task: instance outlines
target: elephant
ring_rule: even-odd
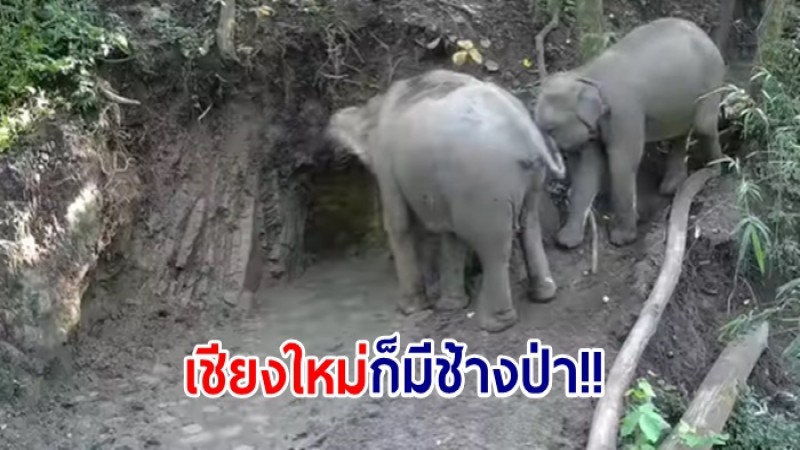
[[[691,21],[675,18],[661,18],[636,28],[610,47],[579,67],[551,74],[542,81],[534,109],[534,120],[551,143],[555,143],[565,155],[574,155],[578,160],[574,171],[570,169],[571,188],[567,218],[556,237],[557,244],[566,248],[575,248],[583,242],[585,222],[591,206],[601,187],[601,179],[608,173],[614,220],[610,226],[609,241],[616,246],[625,246],[637,241],[636,178],[646,142],[669,141],[665,175],[659,185],[660,195],[673,195],[688,175],[686,161],[687,138],[693,131],[711,161],[723,158],[718,135],[718,117],[725,72],[725,63],[716,45],[704,31]]]
[[[544,249],[539,217],[539,205],[548,174],[560,180],[567,174],[560,152],[547,145],[522,102],[501,87],[466,74],[443,69],[437,69],[393,82],[385,92],[377,94],[364,103],[333,111],[324,134],[348,154],[355,154],[376,179],[381,203],[383,222],[393,257],[400,293],[398,309],[406,315],[425,309],[454,310],[465,308],[469,303],[465,290],[464,275],[467,252],[471,248],[479,259],[483,275],[476,311],[480,328],[491,333],[503,331],[517,323],[518,315],[512,304],[509,268],[514,237],[520,237],[528,280],[528,296],[531,301],[552,301],[557,290]],[[440,238],[440,297],[434,306],[425,295],[411,221]]]

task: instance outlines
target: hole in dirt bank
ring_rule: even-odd
[[[382,244],[384,240],[378,191],[372,174],[355,157],[344,161],[304,169],[296,175],[302,188],[306,210],[306,221],[303,232],[304,253],[312,259],[320,259],[353,255]]]

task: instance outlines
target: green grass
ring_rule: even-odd
[[[726,99],[726,105],[744,139],[748,153],[742,160],[730,162],[739,178],[738,203],[743,217],[737,229],[739,252],[736,273],[753,282],[767,281],[778,285],[775,299],[736,317],[722,328],[722,338],[731,339],[762,320],[770,320],[774,336],[780,334],[795,338],[783,353],[789,367],[797,369],[800,356],[800,228],[800,16],[797,9],[788,8],[783,38],[772,42],[763,52],[764,56],[751,79],[757,87],[753,99],[741,89],[733,89]],[[771,410],[762,396],[749,391],[739,397],[733,416],[725,426],[730,440],[720,448],[736,450],[784,449],[795,448],[800,440],[800,420],[792,412]]]
[[[25,131],[38,118],[51,113],[59,108],[82,114],[92,111],[99,100],[93,75],[98,59],[110,56],[113,51],[128,52],[127,40],[122,34],[110,31],[102,26],[99,11],[89,0],[3,0],[0,5],[0,152],[7,150],[19,134]]]

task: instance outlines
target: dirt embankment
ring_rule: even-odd
[[[141,50],[134,62],[104,68],[118,92],[142,102],[142,107],[124,107],[120,144],[131,157],[129,169],[143,181],[133,223],[117,234],[100,267],[90,272],[92,284],[81,306],[82,321],[73,346],[52,372],[61,385],[68,400],[50,398],[41,408],[49,415],[40,428],[75,426],[66,412],[92,415],[95,396],[114,398],[113,387],[86,387],[99,379],[122,380],[133,414],[104,403],[115,415],[131,414],[130,430],[146,430],[157,396],[137,398],[130,373],[138,373],[148,389],[174,380],[178,367],[165,368],[165,359],[188,349],[188,340],[210,337],[199,331],[237,326],[243,318],[261,325],[250,307],[271,313],[270,305],[286,303],[272,287],[298,275],[316,258],[359,253],[368,245],[382,242],[372,179],[356,162],[335,157],[320,134],[332,110],[365,100],[397,79],[434,67],[450,67],[456,39],[471,39],[497,70],[469,64],[459,69],[500,83],[530,103],[539,74],[523,60],[535,60],[533,38],[549,19],[531,1],[469,2],[400,0],[388,2],[277,2],[267,18],[257,14],[256,5],[240,1],[237,22],[238,63],[223,63],[212,44],[215,13],[186,2],[105,2],[132,32],[132,42]],[[634,247],[617,251],[602,236],[601,253],[605,266],[599,277],[584,278],[582,253],[553,251],[553,263],[570,303],[521,314],[538,333],[568,349],[592,345],[612,348],[622,342],[659,268],[666,200],[654,198],[642,231],[649,236]],[[721,301],[731,289],[732,272],[730,232],[736,219],[711,208],[730,203],[729,190],[716,186],[697,201],[700,230],[717,230],[689,241],[684,276],[641,369],[656,371],[687,394],[701,381],[698,368],[707,367],[719,351],[715,328],[726,314]],[[647,4],[635,0],[605,2],[607,20],[619,36],[644,21],[667,15],[690,18],[712,33],[719,3],[688,0]],[[514,335],[485,339],[459,316],[436,315],[413,322],[410,336],[458,337],[485,354],[519,352],[528,332],[524,320]],[[377,414],[367,406],[325,435],[342,445],[370,443],[367,428],[388,430],[396,420],[412,420],[402,412]],[[578,408],[582,419],[570,422],[565,411],[574,406],[554,402],[534,412],[562,434],[548,442],[579,444],[587,426],[589,403]],[[576,33],[568,12],[566,21],[547,38],[546,58],[551,72],[576,65]],[[105,422],[87,431],[81,443],[101,442],[122,446],[113,436],[122,426]],[[736,22],[733,43],[740,42],[753,29]],[[482,406],[484,414],[462,418],[480,425],[495,414]],[[159,439],[143,434],[130,438],[146,447]],[[428,431],[422,411],[410,411],[419,415],[412,426]],[[487,437],[475,431],[463,435],[484,443]],[[607,306],[597,302],[606,291],[613,300]],[[742,305],[747,295],[740,291],[731,302]],[[73,438],[59,437],[67,448],[75,448]],[[784,381],[772,370],[767,380]],[[702,220],[719,217],[719,223],[707,225]],[[19,423],[33,411],[14,415]],[[775,365],[769,358],[761,370]]]

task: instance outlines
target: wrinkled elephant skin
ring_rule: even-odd
[[[440,309],[461,309],[469,304],[463,282],[468,247],[475,251],[483,267],[483,281],[477,304],[478,323],[485,331],[494,332],[505,330],[517,322],[517,313],[512,305],[509,266],[515,231],[520,228],[532,300],[544,301],[555,297],[557,286],[553,280],[543,246],[539,217],[539,203],[548,171],[560,179],[566,174],[559,149],[547,145],[528,112],[517,98],[494,84],[483,82],[471,76],[445,70],[434,70],[393,84],[387,91],[370,99],[366,104],[341,109],[332,114],[326,134],[344,149],[357,155],[375,176],[380,193],[385,227],[392,252],[401,293],[399,309],[408,314],[430,306],[425,294],[412,231],[412,218],[428,230],[441,235],[441,298],[436,306]]]
[[[670,140],[666,172],[659,189],[663,195],[673,195],[687,176],[686,145],[688,134],[693,133],[705,149],[709,160],[722,159],[717,124],[721,94],[716,90],[722,86],[725,69],[723,58],[712,40],[694,23],[683,19],[663,18],[638,27],[592,60],[573,70],[553,74],[542,83],[534,114],[538,127],[565,152],[576,152],[580,159],[577,168],[570,176],[572,185],[568,218],[556,237],[560,245],[571,249],[582,243],[587,214],[599,190],[605,169],[609,171],[612,203],[615,215],[609,238],[613,244],[620,246],[632,243],[637,239],[636,177],[646,142]]]

